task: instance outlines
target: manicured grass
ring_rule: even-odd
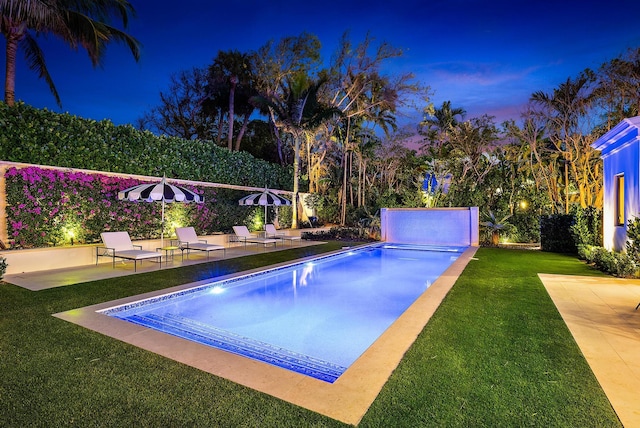
[[[549,427],[608,427],[621,426],[607,399],[554,305],[536,274],[544,273],[588,275],[603,275],[571,257],[539,252],[482,248],[476,254],[477,260],[472,260],[410,350],[363,420],[362,426],[394,426],[400,420],[402,426],[465,427],[519,427],[526,426]]]
[[[361,426],[383,427],[450,426],[620,426],[612,409],[538,278],[536,272],[589,275],[599,274],[571,257],[545,253],[511,250],[479,249],[476,261],[472,261],[363,419]],[[52,317],[53,313],[223,274],[262,266],[339,248],[344,244],[331,243],[320,246],[295,249],[59,288],[32,292],[7,284],[0,284],[0,426],[147,426],[151,427],[190,426],[264,426],[268,427],[339,426],[343,424],[323,416]]]

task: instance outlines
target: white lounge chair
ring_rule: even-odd
[[[96,247],[96,266],[98,263],[98,257],[103,256],[112,257],[113,261],[113,267],[115,268],[115,258],[134,260],[134,271],[137,271],[137,261],[147,259],[157,258],[161,268],[162,253],[142,250],[142,246],[132,244],[130,237],[128,232],[102,232],[101,235],[104,247]]]
[[[277,230],[273,224],[265,224],[265,238],[272,238],[279,239],[283,241],[289,241],[292,245],[294,241],[300,241],[301,237],[299,236],[289,235],[283,232]]]
[[[226,256],[226,248],[220,245],[210,244],[205,239],[199,239],[193,227],[184,227],[182,228],[176,228],[175,231],[177,239],[177,245],[181,251],[183,259],[185,249],[188,257],[191,250],[204,251],[207,253],[207,258],[209,258],[209,252],[214,251],[223,250],[223,257]]]
[[[265,247],[269,244],[277,245],[278,239],[266,238],[259,237],[248,230],[246,226],[233,226],[235,236],[233,238],[237,242],[241,242],[245,244],[245,248],[247,243],[263,244]]]

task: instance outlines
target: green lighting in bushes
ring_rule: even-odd
[[[8,168],[4,175],[6,187],[6,212],[7,233],[13,248],[31,248],[100,242],[100,233],[104,231],[129,231],[133,239],[150,239],[159,238],[161,234],[161,203],[118,201],[115,196],[118,190],[140,184],[140,180],[128,177],[107,176],[97,173],[53,170],[34,166]],[[164,236],[174,236],[176,227],[193,226],[202,235],[227,231],[235,224],[250,224],[255,214],[237,203],[243,192],[231,189],[206,187],[198,190],[204,194],[205,204],[166,203]],[[261,230],[263,222],[261,218],[257,226]]]
[[[79,234],[78,225],[72,223],[62,227],[62,235],[65,244],[74,245],[74,241],[77,242]]]
[[[164,229],[165,236],[175,237],[175,228],[189,226],[191,225],[190,219],[192,206],[177,202],[167,206],[165,213],[165,222]]]
[[[263,230],[264,228],[264,224],[261,211],[256,209],[253,217],[251,221],[251,226],[250,226],[252,230]]]

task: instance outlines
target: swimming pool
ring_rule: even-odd
[[[457,259],[466,247],[442,247],[390,244],[377,244],[252,274],[210,283],[192,288],[101,310],[100,313],[290,370],[332,383]]]

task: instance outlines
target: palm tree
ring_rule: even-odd
[[[426,136],[429,143],[439,146],[446,144],[449,140],[449,134],[460,124],[460,120],[464,120],[466,112],[463,108],[451,108],[451,101],[444,101],[440,108],[434,108],[425,109],[425,118],[419,125],[419,133]]]
[[[0,31],[6,39],[6,56],[5,101],[9,106],[14,106],[15,100],[16,57],[19,48],[24,51],[29,68],[39,74],[47,83],[59,106],[61,106],[59,94],[47,69],[44,56],[34,37],[41,34],[52,34],[61,38],[75,50],[79,45],[86,50],[94,67],[101,64],[107,42],[114,40],[126,43],[137,61],[140,55],[140,46],[137,40],[109,24],[111,18],[119,19],[126,29],[129,17],[135,15],[135,11],[127,0],[0,0]]]
[[[293,178],[293,208],[292,228],[298,228],[297,207],[299,196],[300,146],[303,139],[311,138],[312,134],[327,120],[335,115],[340,115],[340,110],[322,104],[318,99],[318,92],[321,86],[327,81],[323,78],[314,81],[304,72],[300,72],[287,79],[282,89],[280,97],[272,97],[259,96],[253,97],[252,102],[259,107],[267,106],[273,110],[276,120],[275,126],[292,137],[294,145]]]
[[[239,150],[240,142],[248,124],[249,118],[253,112],[254,108],[248,101],[255,93],[253,71],[253,54],[247,54],[234,50],[232,51],[220,51],[208,71],[209,81],[207,88],[207,97],[204,104],[205,109],[216,110],[227,113],[228,126],[227,141],[227,147],[231,152],[234,148],[233,140],[235,116],[237,111],[243,116],[243,125],[236,141],[235,150]]]
[[[569,79],[561,84],[550,94],[540,91],[534,92],[530,98],[531,102],[540,106],[542,110],[540,114],[547,119],[548,127],[548,136],[558,153],[562,154],[564,167],[565,207],[565,213],[569,214],[569,164],[575,170],[576,163],[582,160],[578,158],[581,149],[580,145],[584,145],[580,138],[583,133],[579,132],[580,120],[584,118],[593,100],[593,95],[591,86],[594,77],[589,73],[584,72],[574,80]]]

